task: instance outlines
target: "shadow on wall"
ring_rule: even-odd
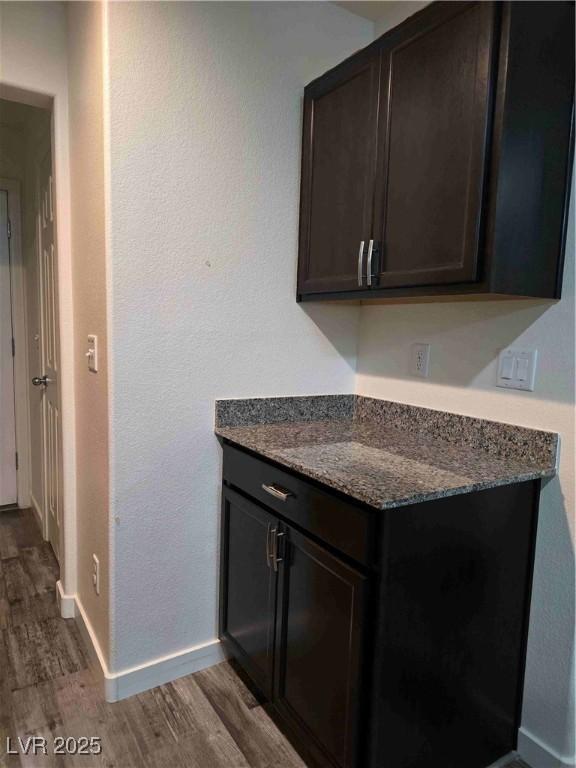
[[[538,349],[539,355],[536,391],[530,396],[560,402],[574,402],[573,388],[565,383],[573,377],[573,334],[568,314],[571,305],[538,300],[512,300],[425,304],[392,305],[362,308],[358,373],[366,376],[415,381],[409,370],[411,347],[415,342],[431,344],[430,379],[417,379],[423,385],[430,384],[463,387],[494,388],[496,381],[499,351],[512,345]],[[545,379],[545,386],[538,386]]]
[[[355,304],[342,304],[318,302],[314,303],[301,303],[297,306],[302,310],[331,344],[339,356],[343,358],[354,372],[356,371],[359,332],[360,328],[360,306]],[[327,386],[326,393],[331,393],[330,386]]]

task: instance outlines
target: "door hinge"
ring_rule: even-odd
[[[12,352],[12,356],[14,359],[15,355],[15,340],[13,337],[11,341]]]
[[[11,227],[11,221],[9,217],[7,220],[7,231],[8,239],[11,239],[12,228]]]
[[[15,455],[15,460],[16,470],[20,469],[19,468],[19,461],[18,452],[16,452]]]

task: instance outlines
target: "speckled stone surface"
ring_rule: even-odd
[[[548,433],[382,401],[353,397],[337,396],[339,403],[302,403],[308,398],[293,398],[298,402],[291,410],[289,397],[279,399],[280,410],[274,411],[274,399],[250,401],[218,401],[227,403],[224,425],[219,419],[223,411],[217,407],[217,435],[237,445],[248,449],[378,509],[385,509],[517,482],[552,476],[555,472],[557,435]],[[325,418],[316,418],[314,413],[323,413]],[[310,400],[330,400],[329,396]],[[305,414],[305,418],[297,419],[296,414]],[[250,409],[239,403],[251,403]]]
[[[361,423],[391,427],[417,434],[421,434],[457,445],[478,449],[500,457],[512,458],[555,467],[559,436],[555,433],[531,429],[503,423],[389,401],[357,396],[355,403],[355,420]]]
[[[318,396],[264,398],[229,400],[216,400],[215,426],[222,427],[243,426],[267,423],[293,422],[332,421],[353,420],[357,400],[355,395],[322,395]]]

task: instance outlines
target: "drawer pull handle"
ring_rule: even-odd
[[[291,496],[294,496],[290,491],[276,487],[275,485],[262,484],[262,489],[274,497],[284,502]]]

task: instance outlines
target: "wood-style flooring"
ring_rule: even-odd
[[[114,704],[106,704],[75,621],[59,618],[54,591],[59,569],[48,544],[42,539],[32,511],[9,511],[0,513],[0,768],[59,766],[105,766],[109,768],[307,768],[230,666],[224,663]],[[102,746],[101,755],[53,755],[54,740],[58,737],[100,737]],[[24,740],[31,735],[45,738],[48,754],[23,754],[17,738]],[[7,755],[7,737],[20,754]],[[516,761],[508,768],[527,768]]]

